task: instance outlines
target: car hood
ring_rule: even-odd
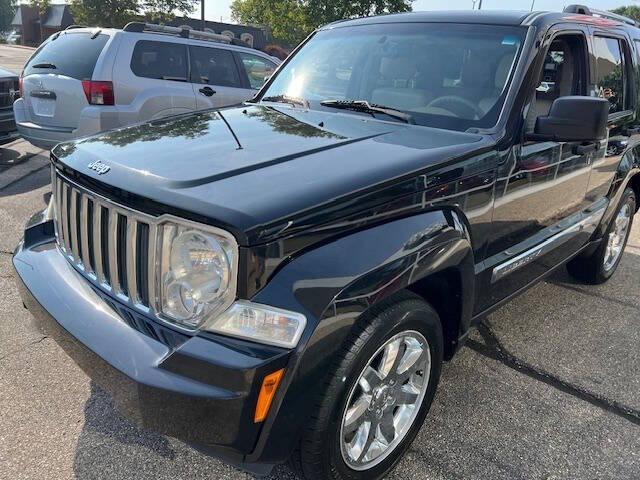
[[[252,105],[236,108],[177,116],[111,131],[92,137],[59,145],[53,151],[53,160],[78,173],[91,183],[125,194],[129,193],[199,218],[231,230],[242,245],[264,241],[274,222],[280,223],[316,207],[353,198],[354,194],[489,146],[492,142],[490,137],[376,120],[367,116],[338,112],[304,110],[287,106]],[[110,169],[90,169],[89,164],[99,161]]]

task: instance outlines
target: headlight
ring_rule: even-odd
[[[187,226],[169,223],[164,223],[161,229],[160,253],[159,300],[160,313],[168,320],[188,329],[198,329],[206,319],[228,307],[235,298],[235,280],[237,273],[237,249],[233,240],[222,233],[208,232]]]
[[[206,324],[204,329],[214,332],[247,339],[262,343],[290,348],[295,348],[302,334],[306,324],[306,317],[298,313],[245,301],[237,301],[226,311]]]
[[[195,224],[169,221],[159,225],[158,236],[158,296],[157,311],[163,320],[192,331],[201,329],[221,334],[250,340],[261,343],[293,349],[298,343],[306,325],[306,317],[301,314],[241,300],[235,301],[238,270],[238,248],[234,238],[228,232]]]

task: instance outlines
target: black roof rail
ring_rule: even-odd
[[[583,14],[581,15],[595,16],[624,23],[630,25],[638,27],[640,26],[638,22],[631,18],[618,14],[612,12],[593,9],[583,5],[568,5],[563,11],[564,13]]]

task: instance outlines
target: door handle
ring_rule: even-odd
[[[199,88],[199,92],[208,97],[212,96],[212,95],[216,94],[216,91],[209,87],[204,87],[200,89]]]
[[[586,144],[574,146],[573,151],[574,154],[579,155],[583,155],[597,150],[597,146],[596,143],[586,143]]]

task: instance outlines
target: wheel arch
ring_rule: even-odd
[[[409,292],[419,296],[431,305],[441,318],[445,343],[445,358],[450,358],[455,351],[459,340],[469,330],[475,294],[474,255],[466,219],[454,207],[420,213],[357,232],[310,251],[288,263],[252,300],[307,314],[307,327],[285,376],[282,397],[275,401],[254,455],[277,462],[290,453],[299,436],[300,426],[313,412],[313,406],[328,371],[335,367],[337,354],[361,317]],[[292,440],[276,445],[266,440],[273,435]]]

